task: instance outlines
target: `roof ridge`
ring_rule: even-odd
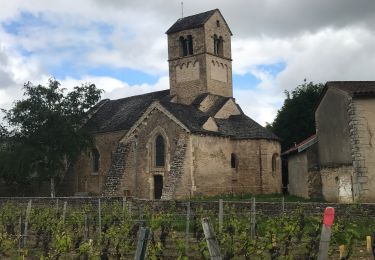
[[[213,9],[203,12],[195,14],[194,14],[187,16],[179,18],[177,21],[193,17],[194,16],[200,15],[216,11],[220,11],[218,10],[220,9],[216,8],[214,9]]]
[[[219,12],[220,14],[223,18],[225,20],[223,16],[218,8],[192,15],[177,19],[173,24],[166,32],[166,34],[177,33],[177,32],[189,29],[193,29],[201,27],[210,19],[215,12]],[[229,27],[226,22],[225,22],[229,29],[230,31]]]
[[[146,96],[148,95],[160,93],[161,94],[163,92],[168,92],[171,90],[169,89],[164,89],[166,90],[162,90],[151,92],[135,95],[130,96],[117,99],[106,99],[109,101],[122,101],[128,99],[139,97]]]

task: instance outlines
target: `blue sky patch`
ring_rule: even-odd
[[[63,79],[66,77],[80,78],[84,75],[87,75],[101,77],[109,77],[114,78],[127,83],[130,85],[143,84],[155,84],[159,79],[161,75],[151,75],[138,70],[136,70],[125,68],[120,68],[104,67],[104,66],[93,68],[78,68],[68,62],[65,62],[59,65],[61,66],[54,67],[50,67],[49,72],[51,75],[58,79]]]
[[[256,68],[259,70],[266,72],[274,77],[286,68],[287,64],[284,62],[277,62],[279,63],[270,64],[258,65]]]
[[[248,72],[242,75],[237,74],[233,73],[233,87],[237,89],[252,89],[256,87],[261,81],[262,80],[250,72]],[[286,68],[287,64],[284,62],[281,62],[272,64],[257,65],[256,68],[257,70],[262,71],[270,75],[274,78],[282,71]]]
[[[261,81],[261,80],[251,73],[249,72],[243,75],[235,74],[233,74],[233,87],[239,89],[251,89],[256,87]]]
[[[105,76],[115,78],[127,83],[130,85],[141,84],[145,83],[150,84],[155,84],[158,80],[160,77],[160,75],[151,75],[147,73],[137,70],[125,68],[118,68],[102,67],[98,67],[89,70],[86,72],[90,75],[101,76]]]
[[[53,27],[53,25],[47,21],[43,15],[41,14],[36,15],[32,13],[28,12],[21,12],[19,16],[16,20],[13,20],[2,23],[2,25],[6,32],[14,35],[18,35],[22,32],[24,28],[37,27]]]

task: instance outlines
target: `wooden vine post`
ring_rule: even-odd
[[[251,234],[251,239],[255,239],[256,233],[256,202],[255,197],[252,198],[251,207],[251,220],[250,218],[251,224],[251,232],[250,236]]]
[[[190,221],[191,209],[191,205],[190,201],[188,202],[187,203],[187,207],[186,222],[185,239],[185,254],[188,255],[189,249],[189,241],[190,225]]]
[[[67,205],[67,201],[64,201],[63,208],[63,216],[62,214],[63,219],[63,223],[65,224],[66,218]]]
[[[101,206],[101,200],[99,197],[98,202],[98,217],[99,231],[99,235],[101,235],[102,229],[102,221]]]
[[[371,247],[373,258],[374,260],[375,258],[375,233],[373,233],[371,237],[372,238],[371,241]]]
[[[319,248],[318,256],[318,260],[324,260],[328,259],[328,252],[331,235],[332,231],[331,228],[333,224],[334,218],[334,208],[330,207],[327,207],[324,212],[324,216],[321,234]]]
[[[88,224],[88,215],[86,212],[84,215],[84,241],[87,241],[89,233]]]
[[[134,260],[144,260],[145,258],[147,248],[147,244],[150,231],[149,228],[141,227],[140,227],[138,239],[137,246],[135,254]]]
[[[30,216],[31,210],[32,202],[33,201],[29,200],[26,211],[25,225],[24,228],[24,235],[23,246],[26,245],[27,238],[28,234],[28,224],[30,220]]]
[[[213,228],[208,218],[203,218],[202,221],[202,225],[204,233],[208,248],[211,260],[222,260],[222,256],[221,255],[220,250],[216,236]]]
[[[222,231],[223,227],[223,214],[224,216],[223,212],[224,214],[223,204],[223,200],[221,199],[219,199],[219,230]]]

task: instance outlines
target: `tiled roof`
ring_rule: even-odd
[[[169,90],[165,90],[161,91],[145,94],[114,100],[109,100],[103,104],[101,106],[85,125],[85,127],[88,131],[92,133],[105,132],[110,132],[129,129],[138,119],[145,111],[153,101],[161,99],[162,97],[169,96]]]
[[[375,96],[375,81],[330,81],[326,83],[326,87],[329,87],[327,88],[333,87],[341,90],[347,92],[350,96],[354,97]]]
[[[292,147],[285,151],[282,155],[286,155],[303,151],[304,150],[311,146],[312,144],[316,143],[317,139],[316,138],[316,134],[313,135],[307,138],[301,142]]]
[[[224,22],[228,29],[230,34],[232,35],[232,33],[224,18],[221,14],[220,10],[218,9],[214,9],[209,11],[178,19],[167,31],[166,34],[169,34],[179,32],[185,30],[198,28],[203,26],[214,13],[218,11],[224,21]]]
[[[215,9],[213,10],[212,10],[186,17],[178,19],[167,31],[166,33],[169,34],[177,32],[184,30],[197,28],[203,26],[203,24],[219,9]]]
[[[197,133],[224,136],[229,136],[238,139],[266,139],[279,140],[279,138],[268,130],[263,127],[250,118],[243,114],[229,117],[228,119],[215,119],[219,128],[219,132],[214,132],[203,129],[203,125],[214,112],[226,103],[222,100],[229,100],[229,98],[220,97],[208,112],[203,112],[193,105],[187,105],[170,102],[169,90],[165,90],[116,100],[109,100],[103,103],[86,123],[85,128],[92,133],[97,133],[110,132],[130,129],[133,125],[153,102],[157,101],[172,114],[192,132]]]

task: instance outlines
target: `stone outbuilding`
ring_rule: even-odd
[[[170,89],[114,100],[103,100],[93,108],[90,119],[84,127],[95,137],[95,148],[83,154],[66,177],[64,183],[64,193],[68,195],[80,194],[133,196],[148,199],[167,199],[189,197],[198,195],[205,196],[227,193],[277,193],[281,191],[280,143],[278,137],[244,114],[233,97],[232,78],[231,41],[232,32],[218,9],[177,20],[167,32],[168,40],[168,56],[170,80]]]
[[[305,197],[317,197],[319,193],[325,200],[333,202],[375,202],[375,194],[370,190],[375,188],[375,149],[374,145],[375,121],[375,81],[335,81],[326,83],[315,111],[316,129],[316,135],[313,136],[285,152],[284,155],[288,157],[289,193]]]

